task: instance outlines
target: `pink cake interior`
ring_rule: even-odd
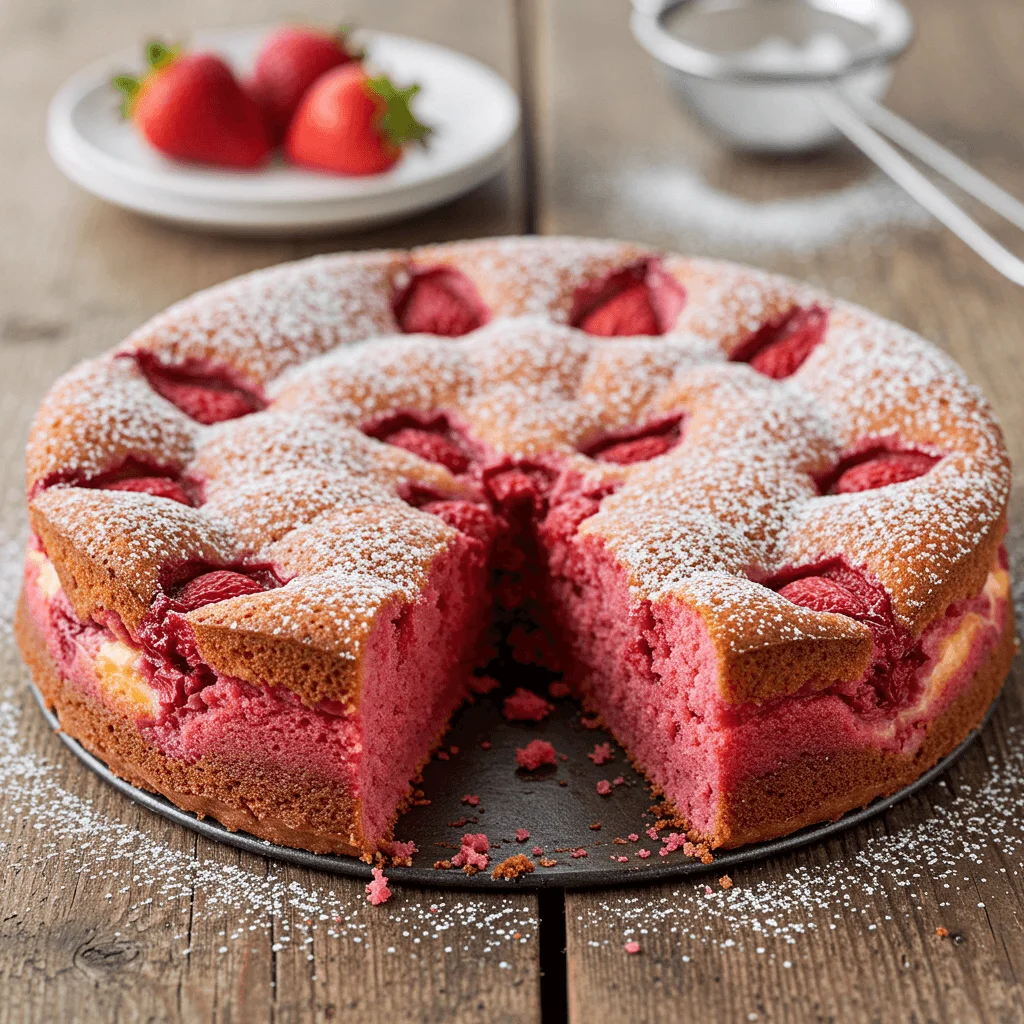
[[[669,598],[654,604],[634,598],[622,568],[600,541],[575,535],[578,522],[597,508],[595,500],[579,499],[548,516],[541,530],[548,552],[552,606],[558,632],[571,647],[571,680],[589,707],[598,712],[636,762],[698,832],[714,834],[720,799],[742,781],[766,775],[799,757],[855,748],[871,748],[912,754],[924,738],[924,728],[961,694],[1002,636],[1006,595],[985,592],[951,608],[914,641],[890,621],[877,627],[875,663],[861,679],[819,690],[810,684],[796,695],[732,706],[723,700],[718,657],[702,619],[682,602]],[[926,694],[926,684],[943,653],[942,641],[958,632],[970,615],[984,624],[972,632],[967,652],[936,694]],[[860,577],[865,592],[885,591]],[[843,579],[860,576],[844,568]]]
[[[389,837],[396,809],[408,793],[410,780],[414,778],[435,743],[439,740],[453,711],[466,696],[468,678],[481,633],[489,617],[483,544],[465,537],[434,566],[429,584],[417,601],[384,618],[373,634],[364,671],[361,704],[363,747],[358,774],[365,837],[373,844]]]

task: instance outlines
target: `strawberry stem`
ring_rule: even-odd
[[[417,83],[404,88],[397,88],[387,76],[382,74],[368,80],[367,85],[372,92],[384,100],[385,108],[380,117],[378,127],[387,140],[398,148],[411,141],[424,144],[432,129],[418,120],[411,110],[410,101],[421,89]]]

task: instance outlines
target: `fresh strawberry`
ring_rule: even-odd
[[[271,149],[270,138],[257,105],[243,90],[223,59],[212,53],[182,53],[158,43],[151,43],[147,49],[148,73],[142,80],[126,75],[116,77],[113,83],[125,96],[123,110],[153,147],[170,158],[241,169],[256,168],[266,161]]]
[[[349,49],[344,30],[332,34],[311,28],[298,26],[284,26],[271,33],[264,42],[256,58],[251,76],[244,84],[245,89],[257,104],[274,141],[281,141],[304,94],[319,77],[333,68],[358,59],[360,55]]]
[[[360,64],[350,63],[325,73],[306,92],[288,129],[285,145],[287,155],[295,164],[347,175],[365,175],[385,172],[399,160],[404,145],[410,141],[423,142],[430,130],[415,118],[408,104],[420,88],[416,85],[399,89],[384,75],[371,78]]]

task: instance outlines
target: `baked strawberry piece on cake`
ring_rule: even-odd
[[[497,627],[513,656],[557,672],[687,823],[690,837],[713,846],[740,846],[834,817],[907,784],[955,747],[982,718],[1006,675],[1014,644],[1003,536],[1011,471],[999,429],[985,401],[946,357],[910,332],[800,284],[730,264],[655,253],[633,244],[567,239],[501,239],[394,252],[320,258],[253,274],[183,301],[57,383],[38,413],[27,454],[31,537],[17,634],[36,683],[66,730],[123,776],[191,810],[280,843],[371,858],[386,847],[421,768],[469,691]],[[512,713],[538,718],[546,704],[512,696]]]

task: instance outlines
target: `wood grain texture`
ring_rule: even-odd
[[[714,873],[705,884],[566,895],[568,985],[571,1020],[718,1021],[1010,1021],[1024,1016],[1024,933],[1019,851],[980,840],[955,880],[933,881],[927,868],[910,879],[885,859],[872,869],[871,858],[913,839],[955,793],[973,792],[997,774],[1016,772],[1023,682],[1019,666],[985,738],[941,784],[841,839],[733,873],[734,889],[722,893]],[[673,174],[693,174],[731,197],[728,214],[744,199],[762,219],[768,204],[854,187],[874,172],[849,149],[798,159],[772,160],[735,156],[718,146],[678,106],[628,33],[626,4],[596,6],[580,0],[551,0],[536,16],[552,54],[541,70],[539,223],[544,232],[624,236],[672,248],[747,260],[803,278],[906,324],[948,349],[984,389],[1000,414],[1015,461],[1024,459],[1024,291],[1001,279],[949,234],[929,224],[863,232],[812,250],[800,234],[774,247],[743,244],[756,233],[694,230],[702,222],[672,200],[638,196],[636,183],[655,170],[671,183]],[[894,108],[1019,195],[1024,195],[1024,70],[1012,41],[1024,37],[1024,7],[1000,0],[963,5],[953,0],[917,0],[918,40],[899,68],[890,98]],[[1010,546],[1019,571],[1024,552],[1019,526],[1023,509],[1019,494],[1013,500]],[[622,950],[626,940],[639,940],[642,952],[632,957]],[[1020,252],[1020,235],[997,229]],[[1000,807],[984,807],[979,813],[999,816]],[[941,926],[959,939],[936,937]]]
[[[56,766],[54,799],[85,799],[84,819],[104,826],[94,837],[53,828],[53,815],[24,815],[0,841],[0,1022],[192,1021],[261,1022],[536,1021],[540,1012],[535,898],[476,897],[460,901],[440,892],[397,891],[385,909],[366,906],[360,883],[266,862],[197,837],[131,805],[68,756],[28,701],[13,740],[35,766],[47,758]],[[44,153],[45,108],[52,92],[71,71],[114,50],[137,47],[152,34],[181,39],[194,26],[271,23],[284,13],[272,0],[136,4],[117,0],[13,0],[0,10],[0,79],[5,131],[0,159],[0,431],[0,540],[23,534],[22,451],[30,417],[51,380],[77,361],[109,347],[145,318],[186,294],[238,273],[319,251],[417,244],[442,238],[521,232],[525,223],[519,165],[458,201],[385,230],[303,243],[247,241],[188,233],[123,212],[92,199],[63,179]],[[429,5],[373,0],[342,5],[302,0],[288,4],[287,16],[333,25],[345,21],[433,39],[470,52],[516,82],[515,22],[504,0],[440,0]],[[7,636],[0,637],[0,687],[25,702],[21,669]],[[321,906],[347,907],[365,927],[344,937],[331,937],[342,926],[313,912]],[[105,858],[103,848],[120,822],[132,842]],[[431,922],[430,903],[447,927],[440,933]],[[183,895],[166,892],[186,881]]]

